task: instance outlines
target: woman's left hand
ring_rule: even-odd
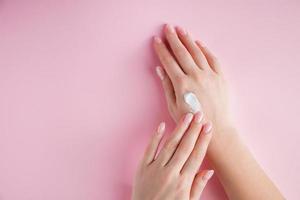
[[[157,153],[159,144],[161,142],[165,128],[165,124],[161,123],[154,135],[153,135],[142,160],[138,168],[133,189],[132,200],[149,200],[147,199],[164,200],[166,199],[171,200],[175,199],[186,200],[195,200],[199,198],[207,182],[213,174],[213,170],[208,170],[198,171],[203,160],[212,135],[211,130],[212,126],[211,123],[202,124],[203,114],[199,112],[194,115],[192,113],[188,113],[180,119],[177,126],[170,137],[166,141],[159,153]]]

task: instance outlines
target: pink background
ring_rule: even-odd
[[[300,40],[300,1],[263,1],[259,0],[235,1],[141,1],[44,0],[34,1],[0,0],[0,200],[71,200],[129,199],[133,174],[138,160],[141,156],[150,135],[160,121],[166,120],[170,130],[173,124],[167,112],[160,83],[154,72],[154,67],[158,62],[151,46],[152,35],[160,33],[161,25],[166,22],[181,25],[189,30],[195,37],[204,41],[215,53],[221,61],[231,87],[233,108],[240,131],[262,166],[273,179],[288,199],[298,199],[300,195],[300,150],[296,147],[299,143],[300,87]],[[208,199],[226,199],[223,191],[215,177],[206,189],[203,198]]]

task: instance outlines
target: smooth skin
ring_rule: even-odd
[[[200,111],[194,117],[192,113],[188,113],[179,120],[177,126],[164,144],[158,153],[158,148],[164,136],[165,128],[165,122],[161,123],[152,137],[147,147],[142,160],[139,165],[136,175],[133,189],[132,200],[176,200],[198,200],[207,182],[213,174],[214,170],[205,170],[199,171],[199,168],[203,160],[210,141],[212,136],[212,127],[211,123],[202,123],[203,115]]]
[[[220,64],[217,59],[206,46],[199,41],[194,41],[190,34],[182,28],[166,25],[163,30],[166,40],[164,41],[158,37],[154,37],[154,49],[163,67],[156,67],[157,73],[161,80],[166,98],[169,111],[176,123],[182,114],[190,111],[183,99],[183,94],[188,91],[192,91],[196,94],[202,105],[205,117],[204,121],[211,121],[214,127],[213,134],[207,153],[208,158],[220,181],[224,188],[229,199],[234,200],[278,200],[285,199],[255,160],[253,156],[240,138],[233,121],[231,119],[228,103],[226,82],[223,75]]]

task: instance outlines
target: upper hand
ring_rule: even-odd
[[[154,38],[154,47],[155,51],[158,56],[163,68],[159,67],[156,69],[161,79],[166,97],[169,111],[174,120],[177,121],[182,114],[191,110],[184,101],[183,98],[184,93],[189,92],[195,93],[201,104],[205,115],[214,125],[215,129],[221,129],[224,127],[229,126],[231,120],[230,119],[227,97],[227,87],[221,69],[220,65],[216,57],[202,44],[198,41],[195,42],[190,35],[186,31],[179,27],[174,28],[168,24],[164,28],[164,33],[167,41],[163,42],[161,38],[157,37]]]

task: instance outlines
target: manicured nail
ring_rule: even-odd
[[[156,67],[156,72],[159,78],[162,80],[164,79],[164,74],[163,69],[159,66]]]
[[[209,134],[211,131],[212,127],[212,123],[210,122],[209,122],[205,124],[204,130],[203,130],[205,134]]]
[[[213,176],[214,172],[214,170],[208,170],[204,176],[203,177],[204,180],[208,180]]]
[[[164,133],[165,129],[165,122],[161,122],[158,127],[157,130],[157,134],[160,135]]]
[[[184,119],[184,123],[188,124],[192,121],[193,117],[193,114],[191,113],[187,113]]]
[[[196,43],[197,43],[201,46],[204,47],[206,47],[205,43],[204,43],[201,41],[197,40]]]
[[[169,31],[171,33],[175,33],[175,30],[173,26],[169,24],[167,24],[166,27],[167,31]]]
[[[162,43],[162,41],[160,37],[156,36],[155,35],[154,40],[156,43]]]
[[[199,113],[198,111],[195,115],[195,121],[196,123],[200,123],[202,121],[203,117],[203,113],[200,111]]]
[[[185,29],[182,28],[177,26],[176,28],[178,32],[182,35],[186,35],[186,33],[187,33]]]

